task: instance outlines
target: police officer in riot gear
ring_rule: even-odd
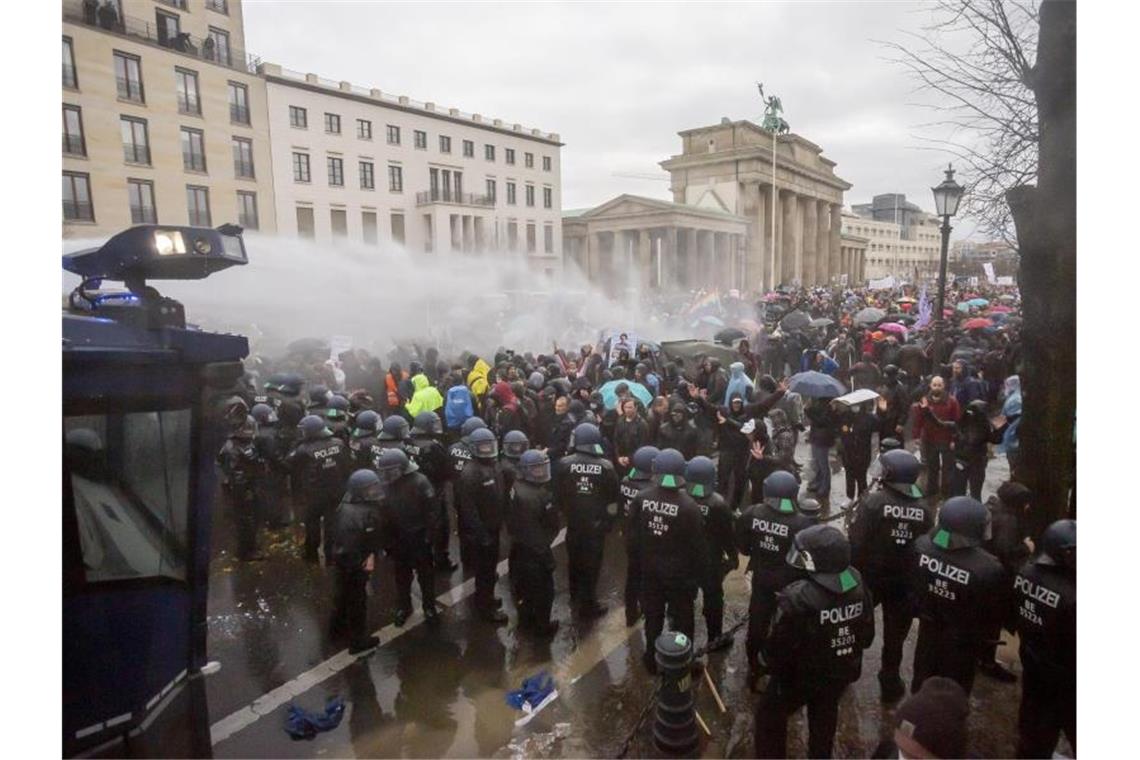
[[[506,622],[507,618],[498,608],[500,604],[494,595],[501,530],[506,499],[503,477],[498,461],[498,443],[493,432],[482,426],[468,436],[468,442],[472,456],[463,469],[456,487],[456,499],[461,517],[460,522],[461,540],[466,540],[469,547],[475,578],[475,605],[480,616],[489,622],[498,623]]]
[[[381,431],[377,437],[379,446],[382,450],[389,449],[398,449],[406,452],[405,445],[410,437],[410,428],[406,419],[401,415],[393,414],[383,420]]]
[[[508,493],[515,480],[517,463],[522,454],[530,448],[529,440],[523,431],[515,429],[507,431],[503,436],[502,441],[501,462],[506,486]]]
[[[325,385],[315,385],[310,387],[309,392],[309,399],[307,405],[307,414],[310,414],[325,418],[331,393]]]
[[[459,430],[460,438],[448,447],[447,452],[449,462],[448,475],[449,488],[447,492],[456,515],[460,547],[460,556],[465,575],[471,575],[475,566],[468,539],[472,531],[464,529],[463,515],[460,510],[455,491],[462,473],[466,465],[473,457],[470,445],[470,435],[476,430],[487,427],[483,419],[479,417],[470,417],[463,422]]]
[[[268,403],[258,403],[252,407],[250,414],[257,423],[257,433],[254,440],[259,455],[265,464],[258,477],[256,487],[259,505],[258,514],[271,527],[285,527],[291,522],[288,496],[287,474],[283,464],[285,456],[290,449],[284,447],[284,440],[280,434],[278,415]]]
[[[393,622],[400,628],[412,612],[411,586],[413,570],[418,581],[425,620],[436,623],[438,615],[434,600],[434,573],[431,542],[439,512],[436,492],[429,480],[401,449],[388,449],[381,452],[377,462],[377,472],[385,486],[387,507],[386,514],[390,522],[393,539],[391,553],[394,563],[397,597],[397,606]]]
[[[783,469],[769,474],[763,484],[763,500],[743,509],[736,522],[736,536],[737,548],[751,559],[752,579],[746,651],[749,667],[750,683],[753,687],[762,670],[757,657],[776,606],[776,595],[783,587],[799,578],[800,572],[785,561],[797,533],[814,524],[814,520],[800,512],[797,505],[798,485],[794,475]]]
[[[593,423],[580,423],[573,431],[571,442],[573,453],[559,459],[553,482],[554,503],[562,511],[567,527],[566,538],[571,605],[585,618],[603,615],[606,609],[596,601],[596,587],[602,561],[605,535],[617,514],[617,502],[619,497],[618,478],[612,462],[605,454],[599,429]]]
[[[380,417],[375,411],[365,410],[358,414],[348,443],[355,467],[375,470],[378,457],[382,450],[378,442],[378,428],[380,424]]]
[[[334,394],[330,394],[325,413],[328,426],[335,436],[343,440],[347,445],[352,431],[350,412],[350,404],[346,397]]]
[[[550,459],[545,452],[532,449],[523,453],[517,462],[517,477],[510,492],[506,523],[511,542],[509,571],[520,628],[542,637],[553,636],[559,624],[550,618],[554,594],[554,578],[555,562],[551,545],[559,528],[559,517],[552,500]]]
[[[624,595],[627,626],[633,627],[641,616],[640,595],[640,562],[635,556],[631,547],[636,530],[637,520],[632,511],[633,502],[642,490],[652,485],[653,461],[659,452],[656,446],[642,446],[635,451],[631,460],[632,467],[620,482],[619,487],[623,501],[623,527],[627,553],[626,581]]]
[[[903,646],[914,616],[908,587],[915,562],[913,546],[918,537],[928,533],[934,522],[934,513],[916,484],[922,466],[914,455],[901,448],[885,452],[880,458],[881,475],[878,484],[857,503],[849,533],[854,563],[866,580],[875,604],[883,604],[883,648],[879,679],[883,702],[893,702],[905,695],[905,687],[899,674]]]
[[[321,520],[325,519],[324,549],[327,563],[331,554],[332,532],[329,528],[331,519],[343,492],[346,479],[351,469],[351,453],[343,441],[332,434],[321,417],[309,415],[301,419],[300,428],[302,439],[286,458],[285,463],[292,471],[295,494],[304,506],[304,518],[306,531],[304,555],[306,562],[318,562],[318,547],[321,543]]]
[[[706,545],[700,509],[684,488],[685,459],[676,449],[664,449],[653,459],[653,484],[639,492],[630,507],[634,517],[632,550],[641,568],[641,603],[645,616],[646,646],[642,661],[651,673],[656,672],[655,643],[662,631],[667,613],[679,632],[692,639],[695,627],[694,602],[697,588],[705,578],[709,552]]]
[[[723,638],[724,597],[723,584],[726,574],[736,568],[739,562],[734,537],[733,514],[724,498],[716,491],[717,477],[716,464],[708,457],[698,456],[689,461],[685,471],[686,489],[696,502],[701,513],[705,540],[708,550],[708,557],[701,585],[703,610],[706,626],[708,651],[718,651],[731,645],[731,638]]]
[[[443,432],[442,423],[434,411],[421,411],[414,419],[409,439],[405,444],[407,454],[434,487],[437,495],[438,515],[434,534],[432,540],[435,569],[450,572],[458,567],[449,558],[449,546],[451,531],[450,520],[445,497],[445,486],[448,479],[450,464],[446,450],[440,441]]]
[[[266,466],[254,442],[258,432],[258,426],[253,416],[247,416],[244,423],[230,434],[217,457],[222,473],[222,487],[224,496],[237,528],[237,555],[239,560],[245,561],[262,558],[257,554],[258,504],[258,488]]]
[[[968,694],[971,690],[979,654],[988,651],[994,632],[998,630],[1008,602],[1004,573],[999,561],[981,547],[987,532],[986,508],[972,497],[956,496],[947,500],[940,509],[934,529],[914,542],[915,563],[911,572],[911,591],[916,603],[915,611],[920,621],[914,660],[914,676],[911,689],[915,693],[927,676],[940,675],[956,680]]]
[[[1025,564],[1015,578],[1013,588],[1016,626],[1020,639],[1020,659],[1024,669],[1022,695],[1019,718],[1019,743],[1017,757],[1052,757],[1062,729],[1076,751],[1076,521],[1066,519],[1053,522],[1042,535],[1039,555]]]
[[[375,566],[375,558],[385,540],[383,535],[385,526],[382,517],[383,487],[376,473],[369,469],[358,469],[349,476],[346,493],[336,510],[332,522],[331,556],[336,568],[336,591],[332,624],[333,637],[348,633],[351,654],[358,654],[376,647],[379,642],[377,637],[367,635],[367,581]]]
[[[809,730],[808,757],[831,757],[837,722],[839,700],[847,686],[860,678],[863,650],[871,644],[875,635],[872,598],[858,571],[850,563],[850,548],[845,536],[834,526],[816,525],[796,533],[786,560],[789,565],[807,576],[788,585],[778,595],[777,606],[763,653],[771,677],[755,712],[755,756],[761,758],[785,758],[788,716],[806,704]]]

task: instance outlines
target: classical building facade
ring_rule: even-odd
[[[780,284],[818,285],[834,282],[845,272],[842,255],[840,216],[844,192],[852,186],[834,173],[835,162],[823,157],[821,148],[796,134],[775,136],[750,121],[734,121],[724,118],[720,124],[681,131],[683,152],[659,163],[669,174],[675,203],[708,207],[711,203],[749,222],[741,280],[746,290],[770,289]]]
[[[846,284],[851,287],[857,287],[865,284],[867,279],[866,272],[866,253],[869,239],[845,233],[841,233],[840,241],[841,257],[841,270],[847,277]]]
[[[270,137],[265,82],[256,74],[256,61],[245,52],[241,2],[237,0],[131,0],[107,3],[99,11],[79,0],[63,0],[63,237],[105,236],[140,222],[216,226],[228,222],[273,233],[276,229],[270,162]]]
[[[745,288],[745,258],[750,220],[715,207],[675,203],[633,195],[623,194],[595,208],[566,211],[563,216],[562,231],[566,267],[575,267],[613,295],[632,289],[691,290],[701,288],[715,290]]]
[[[875,196],[870,204],[853,204],[851,213],[842,215],[842,233],[867,238],[867,255],[866,278],[879,279],[889,276],[912,282],[937,278],[940,258],[941,235],[939,218],[920,209],[917,205],[907,202],[903,194],[884,194]]]
[[[559,270],[562,251],[559,135],[445,107],[309,74],[300,74],[269,63],[260,66],[266,82],[271,134],[276,208],[281,233],[326,241],[349,240],[366,244],[398,244],[419,252],[495,250],[524,257],[537,269]]]

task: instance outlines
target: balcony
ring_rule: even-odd
[[[170,38],[153,20],[149,21],[129,16],[85,12],[83,0],[63,0],[63,21],[96,27],[111,33],[139,40],[180,53],[188,57],[211,62],[217,65],[255,75],[260,59],[234,47],[217,48],[211,40],[199,38],[184,32]]]
[[[454,193],[447,190],[432,190],[416,193],[416,206],[423,206],[437,203],[454,205],[493,208],[495,204],[494,199],[487,196],[467,193]]]
[[[64,154],[76,156],[86,156],[85,144],[82,136],[78,135],[71,135],[66,133],[62,135],[62,145]]]

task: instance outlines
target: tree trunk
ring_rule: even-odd
[[[1067,515],[1069,490],[1075,481],[1076,347],[1076,8],[1071,0],[1045,0],[1040,9],[1040,32],[1033,86],[1039,114],[1040,140],[1038,186],[1014,188],[1006,194],[1017,228],[1020,258],[1019,283],[1023,298],[1023,413],[1020,428],[1021,461],[1014,476],[1034,491],[1029,528],[1035,537],[1052,521]]]

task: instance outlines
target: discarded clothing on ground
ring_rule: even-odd
[[[508,692],[506,699],[507,704],[518,710],[523,710],[526,714],[514,722],[517,727],[526,723],[558,696],[553,679],[545,670],[524,680],[520,689]]]
[[[337,727],[343,717],[345,709],[344,699],[339,696],[333,696],[328,699],[323,713],[311,713],[293,703],[289,705],[285,729],[294,740],[306,739],[311,741],[318,733],[331,730]]]

